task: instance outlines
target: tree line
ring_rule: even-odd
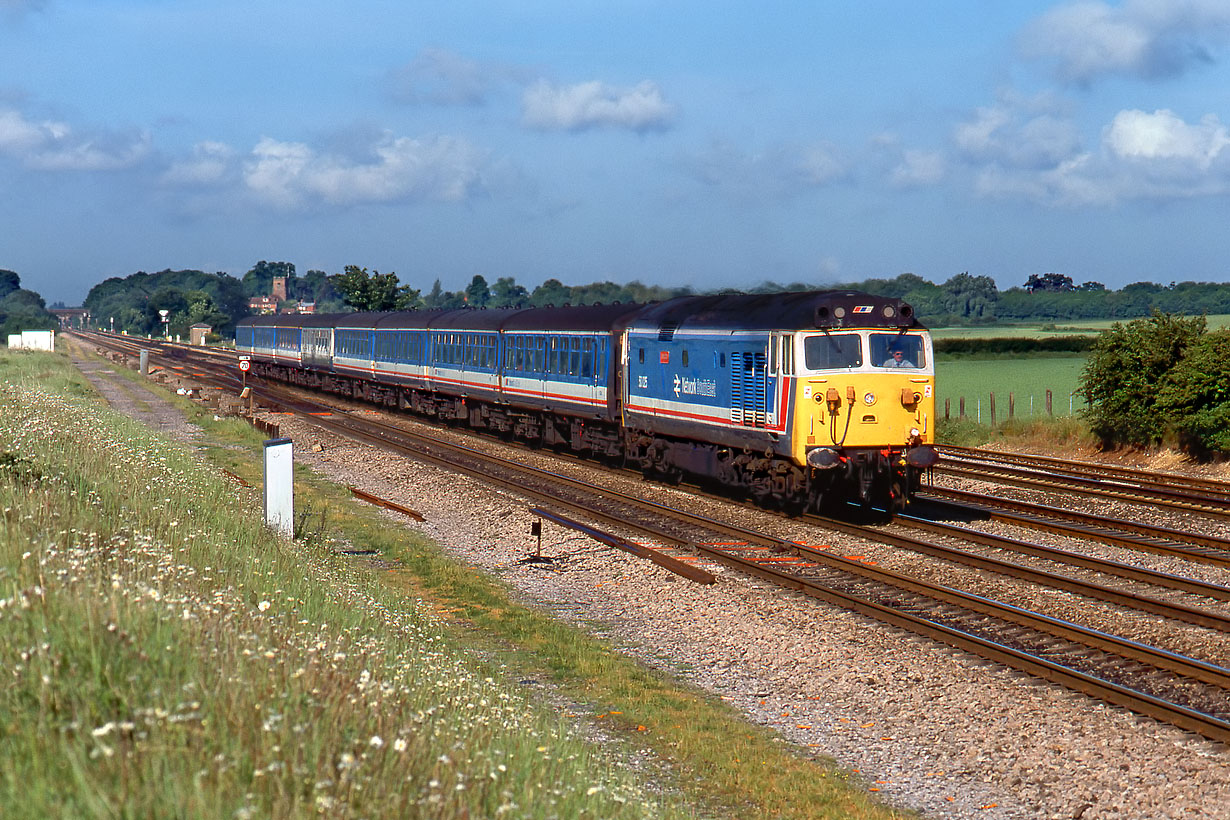
[[[59,320],[47,310],[43,298],[36,292],[22,288],[19,274],[10,270],[0,270],[0,342],[7,342],[8,335],[18,333],[23,330],[38,330],[57,329]]]
[[[654,286],[635,281],[623,284],[606,281],[571,286],[553,277],[530,289],[509,276],[490,279],[478,273],[460,291],[445,290],[438,278],[428,287],[411,287],[394,272],[383,273],[353,264],[334,274],[315,269],[299,276],[293,263],[260,261],[241,277],[195,270],[167,270],[107,279],[92,288],[84,303],[98,326],[142,334],[163,332],[160,310],[168,310],[168,331],[183,336],[191,325],[203,321],[224,336],[232,333],[235,322],[249,314],[248,299],[269,295],[274,277],[285,278],[287,298],[280,309],[293,309],[298,303],[312,303],[317,313],[360,311],[505,307],[659,301],[696,292],[692,288]],[[1141,281],[1113,291],[1095,281],[1077,285],[1066,274],[1031,274],[1022,286],[1000,291],[992,277],[961,272],[938,284],[912,273],[833,284],[765,282],[742,290],[751,293],[815,289],[849,289],[902,298],[913,305],[919,318],[929,326],[976,325],[1007,321],[1055,321],[1085,319],[1124,319],[1146,316],[1153,310],[1186,315],[1230,313],[1230,284],[1186,282],[1163,285]]]

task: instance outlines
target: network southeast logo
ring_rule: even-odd
[[[674,377],[674,392],[678,399],[681,394],[716,397],[716,381],[705,379],[681,378],[677,373]]]
[[[867,305],[854,306],[853,311],[854,314],[868,314],[873,312],[873,306]]]

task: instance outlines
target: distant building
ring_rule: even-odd
[[[250,311],[254,313],[269,314],[277,314],[278,300],[271,296],[262,296],[249,299],[248,306]]]
[[[201,346],[205,344],[205,338],[212,330],[212,326],[204,323],[196,323],[189,328],[190,344],[196,346]]]
[[[287,277],[278,276],[272,278],[271,291],[270,295],[250,298],[248,304],[250,312],[264,314],[275,314],[279,312],[279,305],[289,300],[286,285]],[[284,308],[283,312],[292,313],[311,314],[315,312],[314,302],[304,302],[300,299],[294,308]]]

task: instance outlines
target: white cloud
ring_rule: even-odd
[[[118,170],[134,166],[150,154],[152,140],[148,132],[99,132],[91,134],[78,134],[66,123],[48,120],[34,122],[15,110],[3,108],[0,112],[0,152],[15,158],[28,167],[39,170],[78,171]]]
[[[1021,101],[1005,100],[993,106],[978,108],[972,120],[956,125],[953,136],[956,146],[966,159],[980,163],[992,162],[1013,168],[1031,168],[1037,170],[1052,168],[1075,155],[1080,149],[1080,137],[1075,125],[1069,120],[1049,111],[1037,109],[1046,105],[1040,101]]]
[[[162,175],[162,182],[175,185],[213,185],[221,182],[229,176],[235,165],[236,152],[229,146],[221,142],[207,141],[195,145],[189,158],[173,163]]]
[[[934,185],[944,178],[947,164],[944,157],[940,152],[909,149],[902,153],[901,161],[891,170],[890,179],[893,185],[904,188]]]
[[[665,101],[659,88],[653,82],[645,81],[630,89],[620,89],[595,81],[566,86],[555,86],[541,79],[525,91],[523,97],[523,123],[529,127],[545,130],[580,130],[597,127],[623,128],[636,131],[663,130],[671,126],[677,108]]]
[[[1120,111],[1103,130],[1098,150],[1075,154],[1051,168],[1036,171],[990,163],[976,172],[976,190],[983,195],[1030,199],[1048,205],[1075,206],[1111,206],[1127,200],[1164,200],[1230,196],[1230,130],[1211,114],[1191,125],[1166,109],[1150,113],[1137,110]]]
[[[1127,110],[1119,112],[1104,132],[1104,143],[1112,154],[1120,158],[1139,160],[1174,160],[1202,170],[1208,169],[1230,143],[1227,129],[1214,114],[1206,115],[1199,124],[1189,125],[1170,111],[1163,109],[1150,114],[1139,110]]]
[[[1086,84],[1103,75],[1124,74],[1146,78],[1158,78],[1181,75],[1193,65],[1212,61],[1212,52],[1230,41],[1230,4],[1222,0],[1130,0],[1117,7],[1098,0],[1083,0],[1058,7],[1046,13],[1024,31],[1021,38],[1021,47],[1026,56],[1054,61],[1058,77],[1067,82]]]
[[[63,133],[65,128],[62,124],[50,122],[33,123],[22,116],[18,111],[10,110],[0,110],[0,152],[17,156],[27,155],[44,143],[54,140],[56,133]]]
[[[282,142],[268,138],[262,139],[253,150],[243,169],[244,184],[257,196],[280,207],[299,208],[321,202],[333,205],[418,199],[454,202],[464,200],[480,183],[484,158],[479,151],[463,140],[450,137],[436,137],[422,141],[386,134],[371,150],[367,162],[317,153],[306,144]]]

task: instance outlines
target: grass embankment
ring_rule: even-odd
[[[260,438],[243,426],[202,416],[214,446],[201,455],[153,437],[145,428],[104,408],[61,356],[50,354],[0,354],[0,499],[5,522],[0,547],[0,741],[0,807],[6,817],[264,816],[463,817],[888,817],[840,774],[784,751],[767,731],[748,726],[720,704],[621,657],[600,642],[510,601],[501,587],[344,497],[342,489],[299,474],[296,504],[311,511],[298,542],[275,539],[257,521],[254,492],[239,491],[216,473],[219,465],[257,481]],[[574,718],[529,697],[516,682],[526,674],[552,678],[562,696],[595,705],[612,735],[631,737],[662,761],[631,769],[573,731]],[[383,567],[337,555],[338,545],[382,553]]]

